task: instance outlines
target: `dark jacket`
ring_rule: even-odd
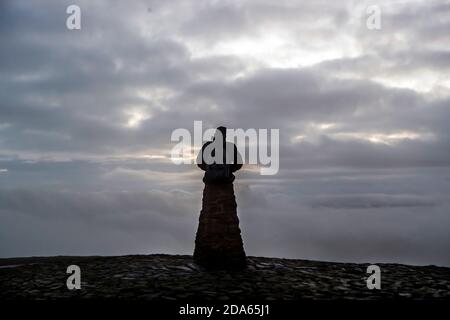
[[[242,165],[242,159],[237,149],[236,145],[230,142],[224,142],[223,147],[224,145],[223,160],[223,164],[228,167],[230,174],[228,178],[219,182],[233,182],[235,178],[232,173],[237,171],[237,170],[241,169]],[[214,141],[208,141],[203,145],[201,150],[198,155],[197,160],[197,164],[200,169],[204,171],[211,170],[207,163],[206,163],[204,158],[205,148]],[[232,156],[233,155],[231,163],[226,163],[226,154],[225,145],[229,153],[231,148],[232,152]],[[203,179],[204,183],[209,182],[207,177],[208,173],[206,171]],[[211,156],[215,156],[215,151],[214,148],[211,152]]]

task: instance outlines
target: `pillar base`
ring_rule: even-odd
[[[232,183],[218,184],[211,184],[207,183],[204,188],[202,205],[196,237],[194,255],[194,261],[198,264],[208,269],[243,269],[246,265],[246,260],[236,208],[237,208]]]

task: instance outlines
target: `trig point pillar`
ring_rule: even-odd
[[[243,269],[246,265],[246,259],[237,212],[237,207],[234,193],[233,182],[235,178],[233,173],[241,168],[242,164],[235,145],[231,143],[225,142],[225,135],[226,129],[223,127],[218,127],[214,140],[206,143],[199,154],[199,157],[205,157],[203,153],[205,149],[210,143],[214,143],[219,139],[223,139],[223,146],[226,146],[226,152],[234,152],[234,156],[228,159],[233,159],[232,163],[212,163],[208,164],[201,158],[197,162],[199,167],[205,171],[203,197],[195,243],[194,259],[197,264],[209,269]]]

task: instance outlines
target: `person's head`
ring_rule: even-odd
[[[216,129],[215,138],[219,136],[221,136],[225,141],[226,135],[227,128],[223,126],[220,126]]]

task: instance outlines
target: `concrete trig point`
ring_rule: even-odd
[[[202,148],[199,154],[197,164],[205,173],[203,180],[205,184],[203,193],[202,208],[199,219],[199,223],[195,242],[194,259],[197,264],[209,269],[243,269],[246,265],[246,258],[242,241],[233,186],[234,177],[233,173],[242,167],[242,161],[235,145],[225,141],[226,137],[226,127],[219,127],[216,131],[213,140],[205,143]],[[226,158],[226,152],[223,152],[223,161],[214,161],[214,163],[204,160],[212,154],[205,154],[211,150],[213,156],[215,156],[215,148],[211,148],[218,139],[223,139],[221,145],[225,148],[228,153],[232,152],[232,157]]]

